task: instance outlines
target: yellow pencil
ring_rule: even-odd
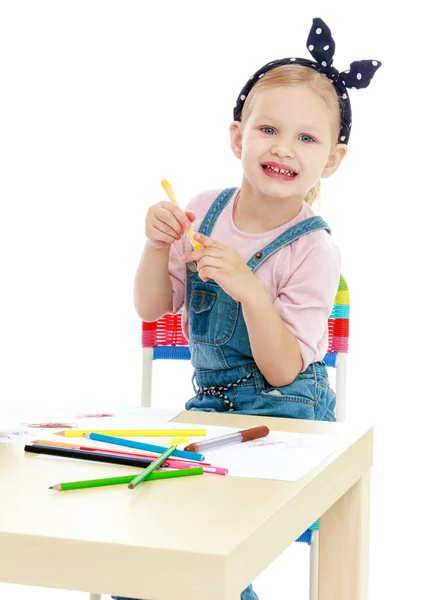
[[[174,195],[172,188],[170,184],[167,180],[162,180],[161,184],[167,195],[172,202],[182,210],[183,210],[179,203]],[[193,234],[194,232],[190,226],[186,231],[186,232],[193,246],[194,250],[202,249],[204,247],[194,239]]]
[[[69,429],[61,431],[53,432],[57,435],[68,437],[83,437],[83,433],[98,433],[104,435],[114,436],[121,437],[119,436],[136,437],[157,437],[176,436],[187,437],[206,436],[206,429],[177,430],[173,429],[147,430],[102,430],[98,429],[86,430],[81,430]]]

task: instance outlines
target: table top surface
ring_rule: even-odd
[[[243,428],[265,423],[273,430],[335,435],[339,441],[337,450],[298,481],[282,481],[213,475],[166,480],[153,485],[143,484],[133,491],[122,485],[58,492],[47,489],[52,485],[61,482],[139,473],[142,469],[123,466],[58,459],[25,453],[21,443],[0,445],[0,478],[3,484],[0,499],[0,547],[5,541],[11,544],[18,540],[31,559],[40,548],[50,548],[51,541],[60,548],[66,548],[71,560],[78,554],[89,555],[94,563],[99,548],[107,553],[109,568],[138,556],[150,561],[163,561],[167,568],[181,570],[181,565],[214,572],[215,580],[228,575],[228,569],[258,546],[263,536],[274,535],[278,547],[285,547],[348,490],[372,466],[373,430],[369,425],[349,426],[345,424],[210,413],[182,412],[172,422],[239,427]],[[273,559],[264,549],[259,564],[246,564],[246,570],[255,572],[262,563]],[[296,518],[290,520],[291,510],[296,511]],[[3,575],[0,559],[0,582]]]

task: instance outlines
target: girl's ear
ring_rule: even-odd
[[[241,159],[242,153],[242,126],[239,121],[235,121],[230,124],[230,136],[231,148],[236,158]]]
[[[330,155],[327,163],[321,175],[322,178],[327,178],[334,174],[347,154],[348,148],[346,144],[337,144],[337,145]]]

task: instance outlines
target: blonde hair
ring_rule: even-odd
[[[286,65],[272,69],[265,74],[263,78],[259,79],[250,91],[245,102],[241,115],[241,124],[244,126],[251,111],[251,106],[256,94],[264,90],[276,87],[286,87],[301,84],[306,84],[324,101],[334,117],[332,146],[335,147],[338,142],[341,122],[341,111],[340,102],[334,87],[329,78],[314,69],[297,64],[293,65]],[[320,194],[320,180],[308,192],[304,200],[307,204],[312,205],[315,200],[319,198]]]

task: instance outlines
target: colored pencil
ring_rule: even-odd
[[[148,477],[157,468],[163,465],[170,455],[175,451],[176,447],[177,446],[173,445],[166,450],[163,454],[149,465],[127,485],[129,489],[133,489]]]
[[[167,450],[167,447],[144,443],[121,438],[94,433],[85,433],[84,437],[95,441],[99,441],[124,446],[149,451],[161,454]],[[173,455],[188,460],[199,461],[203,461],[205,458],[203,454],[188,452],[181,450],[175,450]]]
[[[180,204],[176,198],[173,192],[172,188],[170,184],[167,180],[162,180],[161,184],[167,195],[171,201],[173,203],[177,206],[182,210],[183,210]],[[194,238],[194,232],[190,226],[186,231],[186,232],[195,251],[196,250],[203,248],[203,245],[198,242]]]
[[[147,467],[155,460],[150,458],[146,459],[137,457],[133,458],[97,452],[89,452],[77,450],[40,446],[25,445],[24,450],[27,452],[71,458],[114,464],[141,467]]]
[[[206,436],[206,429],[194,429],[186,430],[170,429],[134,430],[128,430],[124,429],[120,430],[105,430],[93,429],[89,430],[73,429],[62,430],[64,431],[53,432],[57,435],[68,437],[81,437],[87,433],[97,433],[105,435],[114,436],[143,437],[167,437],[171,436],[191,437]]]
[[[111,485],[129,483],[136,477],[133,474],[128,476],[123,476],[73,482],[62,483],[51,486],[48,488],[60,491],[79,489]],[[196,467],[194,468],[170,471],[158,471],[150,474],[145,481],[168,479],[203,474],[204,470],[200,467]]]
[[[101,448],[89,446],[83,446],[72,444],[42,440],[32,440],[31,443],[40,446],[53,447],[80,450],[90,452],[97,452],[107,454],[131,457],[141,457],[155,460],[160,454],[114,450],[107,448]],[[171,457],[164,463],[166,467],[177,469],[186,469],[194,467],[199,463],[193,461],[187,461],[180,459]],[[210,463],[200,462],[200,466],[203,467],[205,473],[224,475],[228,475],[228,468],[212,466]]]

